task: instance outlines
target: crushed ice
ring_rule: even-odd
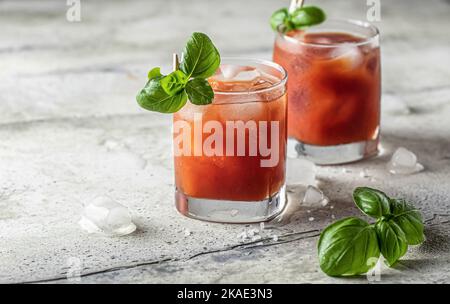
[[[106,196],[101,196],[96,198],[84,208],[81,220],[79,222],[81,227],[90,233],[101,233],[113,236],[120,236],[130,234],[136,230],[136,226],[133,222],[130,214],[127,208],[116,201]]]
[[[424,170],[424,166],[417,162],[417,156],[412,152],[403,147],[399,147],[394,153],[390,161],[388,162],[387,167],[388,171],[393,174],[412,174]]]
[[[243,231],[237,235],[238,240],[243,243],[247,241],[255,242],[258,241],[263,240],[263,238],[269,238],[275,241],[277,241],[279,237],[277,235],[273,235],[270,230],[272,229],[266,229],[264,221],[259,224],[259,229],[255,228],[250,228]]]

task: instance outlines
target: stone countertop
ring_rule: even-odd
[[[147,1],[81,1],[81,22],[67,22],[65,1],[0,1],[0,282],[67,282],[67,275],[79,270],[82,282],[203,283],[339,283],[368,282],[365,276],[343,279],[326,277],[319,269],[316,248],[318,234],[332,219],[359,213],[350,200],[354,186],[365,185],[382,189],[393,196],[409,198],[424,213],[427,239],[424,245],[413,247],[395,268],[381,268],[381,283],[398,282],[450,282],[450,41],[448,36],[450,1],[382,1],[381,22],[376,22],[382,34],[383,97],[382,136],[382,153],[376,158],[344,166],[323,166],[318,169],[319,186],[332,201],[327,207],[310,209],[297,203],[302,189],[290,188],[290,204],[281,221],[267,224],[261,234],[262,240],[242,242],[237,235],[260,225],[224,225],[191,220],[178,214],[173,205],[173,167],[171,155],[170,117],[144,111],[135,104],[135,94],[142,87],[148,68],[161,65],[166,72],[170,69],[171,53],[182,48],[188,36],[195,30],[209,33],[224,56],[271,58],[273,35],[267,21],[272,11],[283,5],[279,0],[220,1],[200,0],[190,2],[157,0]],[[123,237],[108,237],[86,234],[77,224],[84,204],[99,195],[109,195],[131,209],[138,231]],[[387,174],[385,166],[393,151],[401,145],[415,152],[426,170],[406,177]],[[328,1],[315,1],[334,17],[366,19],[366,1]],[[193,233],[186,237],[186,228]]]

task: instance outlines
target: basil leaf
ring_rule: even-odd
[[[274,31],[278,31],[279,27],[289,21],[289,13],[287,8],[283,8],[278,10],[273,13],[270,19],[270,24],[272,28]]]
[[[190,79],[192,77],[207,78],[214,74],[220,65],[220,55],[216,48],[208,36],[202,33],[195,32],[190,38],[184,50],[184,56],[180,68]]]
[[[188,78],[182,71],[178,70],[177,70],[162,78],[160,81],[161,86],[164,90],[169,96],[172,96],[183,90],[188,80]]]
[[[365,273],[375,265],[368,265],[369,258],[379,258],[380,252],[376,232],[374,226],[369,224],[363,220],[354,217],[350,217],[338,221],[328,226],[321,234],[318,245],[318,251],[321,269],[327,274],[331,276],[336,276],[353,275]]]
[[[387,261],[389,266],[391,266],[406,253],[408,246],[405,235],[402,229],[394,221],[390,220],[383,219],[377,222],[375,226],[380,245],[380,250],[382,254]]]
[[[385,215],[390,214],[390,208],[389,197],[384,193],[378,190],[367,187],[359,187],[354,190],[353,194],[353,198],[355,203],[360,210],[365,214],[371,217],[375,218],[379,218]]]
[[[425,240],[424,232],[424,227],[422,217],[420,212],[411,205],[404,200],[400,199],[390,199],[391,208],[391,212],[393,216],[391,220],[395,222],[403,231],[405,235],[407,243],[410,245],[417,245],[421,243]]]
[[[149,71],[148,75],[148,79],[150,80],[154,78],[160,77],[164,76],[160,73],[160,68],[158,67],[157,67],[153,68],[153,69]]]
[[[144,88],[140,91],[136,98],[139,105],[143,108],[151,111],[155,111],[163,113],[172,113],[176,112],[180,109],[186,104],[187,100],[187,95],[184,90],[172,96],[168,95],[162,87],[160,83],[161,77],[157,77],[148,81]]]
[[[207,80],[200,78],[194,78],[188,82],[185,89],[191,103],[198,105],[205,105],[209,104],[213,101],[214,95],[213,89],[212,89]]]
[[[290,16],[290,21],[295,27],[295,28],[299,29],[322,23],[326,18],[324,11],[318,7],[312,6],[304,6],[306,7],[301,7],[295,10]]]

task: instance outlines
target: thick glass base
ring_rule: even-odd
[[[240,201],[222,200],[195,198],[186,195],[177,189],[175,194],[176,206],[177,210],[182,214],[188,217],[196,219],[214,222],[229,223],[251,223],[267,221],[272,219],[282,212],[286,204],[286,197],[285,186],[283,186],[278,193],[262,201]]]
[[[295,149],[299,156],[304,157],[318,165],[328,165],[348,163],[360,160],[374,156],[378,154],[378,137],[377,139],[333,146],[318,146],[306,144],[293,139],[289,139],[290,143],[287,145],[295,145]]]

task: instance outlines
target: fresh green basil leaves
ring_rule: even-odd
[[[200,105],[205,105],[210,103],[214,96],[214,92],[209,84],[206,79],[200,78],[195,78],[187,83],[186,88],[186,92],[190,99],[193,104]]]
[[[405,200],[391,199],[390,202],[391,205],[392,221],[396,223],[405,233],[406,240],[409,245],[417,245],[421,243],[425,240],[423,230],[424,230],[423,221],[422,217],[420,212],[411,205],[406,202]]]
[[[278,10],[273,13],[270,19],[270,23],[273,30],[278,31],[286,32],[297,29],[304,29],[311,26],[319,24],[325,21],[326,16],[323,10],[318,7],[312,6],[304,6],[296,9],[292,12],[289,12],[287,8],[283,8]]]
[[[364,273],[374,266],[373,258],[377,259],[381,253],[390,267],[394,264],[407,252],[408,245],[417,245],[423,242],[425,238],[423,232],[424,228],[421,213],[404,200],[390,198],[382,191],[366,187],[359,187],[354,190],[353,199],[358,208],[365,214],[377,220],[374,224],[370,224],[363,220],[353,217],[342,219],[325,228],[321,234],[318,245],[318,251],[320,266],[325,273],[331,276],[340,276],[355,275]]]
[[[220,55],[213,43],[207,35],[200,33],[194,33],[188,41],[184,50],[184,57],[182,62],[180,68],[188,77],[206,78],[212,76],[218,68],[220,64]]]
[[[206,79],[214,74],[220,65],[220,56],[216,48],[208,36],[202,33],[193,33],[188,41],[184,51],[184,57],[182,62],[180,68],[165,76],[160,73],[160,67],[154,68],[148,73],[148,81],[144,88],[139,92],[136,98],[138,103],[142,108],[152,111],[164,113],[173,113],[178,111],[186,104],[188,97],[193,104],[202,105],[210,104],[214,97],[214,92]]]
[[[330,276],[349,275],[353,275],[366,272],[374,266],[367,263],[372,258],[379,259],[380,251],[377,241],[377,236],[375,228],[363,220],[355,217],[351,217],[340,220],[329,226],[323,231],[319,240],[319,247],[320,266],[322,270]]]
[[[360,210],[365,214],[369,216],[377,219],[385,215],[390,213],[390,208],[389,199],[386,194],[378,190],[364,187],[359,187],[354,190],[353,194],[353,198],[355,203]]]
[[[401,228],[396,223],[391,220],[382,219],[375,224],[375,226],[380,246],[380,250],[382,254],[390,267],[392,265],[406,253],[408,246],[405,234]]]
[[[182,108],[186,104],[187,100],[187,94],[183,91],[179,93],[172,96],[166,93],[161,84],[162,77],[156,77],[149,80],[145,86],[136,97],[138,104],[143,108],[147,110],[165,113],[172,113],[176,112]]]

